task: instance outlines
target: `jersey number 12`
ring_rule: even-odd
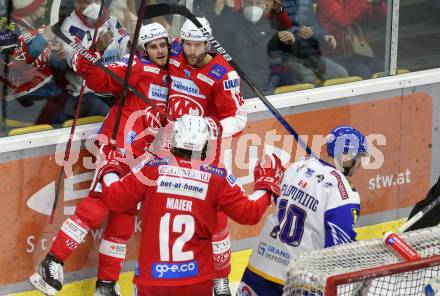
[[[161,217],[160,224],[159,235],[160,251],[160,255],[161,261],[186,261],[194,259],[193,251],[183,251],[184,244],[189,241],[193,237],[195,230],[195,222],[193,216],[189,215],[176,215],[172,221],[172,232],[182,233],[174,242],[171,248],[171,259],[170,256],[170,247],[169,243],[170,233],[170,213],[166,213]]]

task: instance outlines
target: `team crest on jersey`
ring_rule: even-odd
[[[237,182],[237,178],[232,174],[228,174],[226,178],[226,179],[229,184],[229,185],[234,186]]]
[[[215,64],[212,68],[208,73],[208,75],[218,80],[227,72],[227,69],[224,67],[218,64]]]
[[[206,172],[213,173],[220,176],[225,176],[226,172],[226,170],[225,169],[216,167],[210,164],[204,164],[200,166],[200,170]]]
[[[191,74],[189,70],[188,69],[184,69],[183,71],[185,75],[186,78],[190,78]]]
[[[180,94],[175,95],[171,95],[169,99],[169,111],[172,116],[179,117],[185,114],[188,114],[198,116],[204,116],[204,110],[201,104],[194,99],[190,97]]]

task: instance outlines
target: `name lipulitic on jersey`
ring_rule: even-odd
[[[302,205],[316,212],[319,202],[316,198],[301,190],[293,185],[290,185],[284,184],[282,188],[282,196],[284,197],[288,197],[292,199]]]

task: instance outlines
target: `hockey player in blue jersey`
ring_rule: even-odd
[[[250,296],[282,295],[286,269],[289,262],[292,258],[310,250],[329,247],[355,241],[356,234],[353,228],[359,216],[360,208],[359,194],[353,189],[347,179],[360,167],[362,157],[368,156],[367,145],[365,138],[359,131],[350,126],[338,126],[331,131],[327,138],[327,154],[323,162],[313,158],[297,161],[286,170],[281,186],[281,194],[276,200],[276,209],[267,219],[254,247],[253,252],[238,289],[237,295]]]

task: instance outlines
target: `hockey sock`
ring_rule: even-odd
[[[98,279],[104,281],[116,281],[119,279],[119,275],[126,255],[126,242],[118,239],[112,238],[102,239],[99,251]]]
[[[67,219],[62,225],[54,241],[50,250],[50,253],[54,255],[58,260],[64,261],[77,249],[79,245],[84,239],[89,231],[89,227],[84,223],[80,219],[74,215]]]

